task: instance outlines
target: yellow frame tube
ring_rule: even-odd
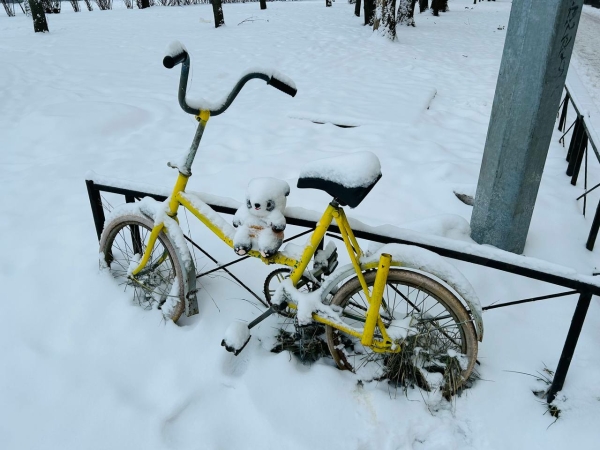
[[[169,200],[169,213],[168,215],[172,217],[176,216],[178,210],[179,204],[182,204],[181,199],[180,193],[185,191],[189,177],[180,173],[179,174]]]
[[[339,229],[342,236],[347,249],[347,251],[360,283],[368,302],[370,302],[370,296],[367,284],[362,272],[357,256],[356,251],[360,251],[360,249],[356,250],[352,245],[349,235],[348,230],[350,227],[345,216],[342,210],[342,214],[335,217]],[[359,243],[356,243],[357,248]]]
[[[145,250],[142,258],[138,266],[132,271],[131,275],[135,276],[145,267],[149,259],[159,234],[164,229],[164,224],[162,223],[153,228],[150,235],[149,239],[148,244]]]
[[[192,203],[179,193],[175,197],[176,201],[187,209],[207,227],[212,232],[216,235],[229,246],[233,248],[233,243],[232,239],[225,235],[221,229],[217,227],[204,215],[200,211],[194,207]]]
[[[391,262],[391,255],[384,253],[380,257],[379,265],[377,271],[372,293],[361,340],[361,343],[366,346],[370,346],[372,345],[375,326],[380,324],[380,316],[379,312]]]
[[[314,321],[321,323],[321,324],[328,325],[345,333],[359,339],[362,337],[362,333],[359,332],[351,328],[347,327],[340,323],[335,321],[330,320],[315,313],[313,313],[312,317]]]
[[[294,286],[297,284],[317,249],[319,244],[325,235],[338,209],[330,204],[329,204],[318,223],[317,224],[315,229],[311,236],[309,244],[305,247],[300,260],[295,264],[290,277]]]
[[[340,208],[339,211],[340,218],[344,223],[345,228],[351,243],[356,253],[358,259],[360,259],[362,255],[362,251],[355,237],[351,227],[349,223],[345,214],[344,210]]]
[[[326,325],[328,325],[347,334],[357,338],[361,339],[363,335],[362,333],[354,329],[347,327],[339,322],[330,320],[315,313],[314,312],[312,317],[314,321]],[[373,339],[371,344],[369,346],[376,352],[390,352],[392,345],[392,341],[385,336],[383,340],[377,339]],[[398,352],[402,349],[399,345],[397,348],[393,349],[392,352]]]
[[[176,201],[187,209],[207,227],[212,232],[230,247],[233,248],[233,240],[228,236],[219,228],[213,224],[213,222],[200,211],[179,192],[176,196]],[[279,264],[292,267],[296,267],[299,262],[297,260],[289,258],[279,253],[269,258],[264,258],[257,250],[252,250],[247,253],[250,256],[259,258],[267,264]]]

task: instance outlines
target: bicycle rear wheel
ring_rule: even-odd
[[[445,389],[454,393],[469,377],[476,361],[477,351],[477,339],[472,320],[459,299],[448,289],[440,283],[422,273],[398,269],[390,269],[384,293],[380,313],[388,334],[403,348],[399,353],[388,352],[379,353],[361,344],[360,340],[346,335],[330,326],[326,327],[328,347],[335,362],[340,369],[353,371],[364,379],[379,380],[387,379],[392,383],[405,385],[409,384],[428,385],[429,373],[438,372],[445,381],[449,377],[453,378]],[[342,286],[331,301],[332,307],[340,307],[340,318],[349,325],[359,329],[363,328],[368,308],[368,304],[358,278],[354,277]],[[364,274],[371,293],[375,279],[376,270]],[[457,362],[455,374],[447,375],[448,367]],[[381,338],[381,333],[376,329],[374,338]],[[441,382],[439,374],[437,382]]]
[[[116,218],[106,225],[101,237],[100,244],[101,257],[103,264],[126,291],[131,293],[133,301],[146,309],[156,307],[161,310],[165,317],[176,323],[185,309],[184,284],[184,275],[172,243],[164,232],[160,233],[152,251],[150,258],[143,270],[132,279],[128,275],[130,268],[135,267],[146,249],[152,228],[154,224],[151,220],[135,215],[125,215]]]

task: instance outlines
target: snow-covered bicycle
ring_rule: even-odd
[[[231,104],[245,84],[252,79],[259,79],[291,96],[297,94],[293,81],[275,71],[251,71],[244,75],[222,102],[190,104],[186,98],[190,59],[182,44],[173,43],[163,62],[168,69],[182,63],[178,100],[182,109],[196,117],[199,123],[193,142],[185,158],[169,165],[177,169],[179,173],[170,197],[162,204],[146,197],[139,203],[122,205],[109,216],[100,241],[100,264],[132,289],[134,297],[140,304],[159,307],[165,317],[176,322],[184,312],[189,316],[198,312],[195,266],[177,219],[179,207],[187,209],[220,239],[239,253],[246,253],[267,263],[287,266],[275,271],[280,282],[270,290],[268,282],[264,293],[272,307],[249,324],[234,323],[227,331],[222,345],[237,355],[250,339],[249,330],[273,313],[292,315],[299,327],[316,322],[324,325],[328,348],[339,369],[366,373],[372,379],[387,379],[401,383],[408,363],[446,376],[446,368],[454,364],[458,374],[452,382],[453,391],[470,376],[476,361],[478,342],[483,336],[481,309],[474,291],[462,274],[436,254],[416,247],[390,244],[369,255],[362,251],[344,212],[343,206],[357,207],[381,178],[380,161],[371,152],[360,152],[313,162],[301,171],[297,187],[323,190],[333,197],[301,252],[294,255],[283,251],[271,252],[251,246],[235,245],[237,231],[194,193],[185,191],[192,165],[204,130],[210,117],[222,114]],[[332,242],[321,250],[319,246],[333,221],[337,224],[351,263],[338,268],[336,246]],[[271,186],[277,190],[284,182],[262,182],[260,195],[267,200]],[[248,200],[245,206],[250,210],[269,209],[269,199],[259,205]],[[275,231],[283,231],[280,222]]]

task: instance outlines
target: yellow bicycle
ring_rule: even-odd
[[[248,330],[273,313],[293,314],[299,326],[313,322],[323,324],[329,350],[339,369],[361,372],[372,379],[386,379],[399,383],[404,382],[403,365],[412,364],[431,372],[445,373],[444,368],[455,363],[459,374],[453,381],[453,389],[458,388],[470,375],[476,361],[478,342],[483,336],[481,311],[472,288],[460,273],[436,254],[414,247],[391,244],[370,255],[365,255],[353,233],[343,208],[359,206],[381,176],[378,159],[371,152],[318,161],[311,164],[311,170],[303,172],[298,181],[298,188],[322,189],[333,197],[316,226],[300,256],[296,259],[281,251],[267,258],[254,249],[247,253],[267,264],[280,264],[290,269],[277,269],[283,280],[278,289],[266,293],[272,307],[247,326]],[[293,82],[277,72],[250,72],[243,76],[225,99],[221,103],[189,104],[186,98],[190,61],[187,51],[179,44],[173,44],[163,63],[168,69],[182,63],[178,100],[183,110],[195,116],[199,124],[186,159],[169,165],[179,172],[170,197],[163,204],[147,199],[120,207],[109,216],[100,241],[101,265],[108,269],[116,279],[132,288],[135,301],[147,307],[158,306],[165,317],[176,322],[182,314],[192,315],[198,312],[195,267],[177,220],[180,205],[188,210],[226,244],[233,248],[234,229],[195,193],[186,191],[192,165],[204,130],[210,117],[223,114],[249,80],[257,78],[292,96],[297,93]],[[333,220],[338,227],[351,263],[337,268],[337,253],[330,244],[323,250],[320,245]],[[238,354],[249,340],[249,332],[230,336],[222,342],[232,352]],[[343,175],[350,171],[357,181],[348,183]],[[298,292],[301,285],[309,292]]]

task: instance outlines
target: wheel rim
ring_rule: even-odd
[[[455,381],[456,389],[470,373],[473,355],[467,355],[468,345],[465,327],[472,325],[468,322],[468,317],[459,318],[458,314],[441,298],[426,287],[397,276],[389,278],[384,291],[381,312],[382,319],[390,334],[404,349],[398,353],[377,353],[361,344],[359,339],[352,338],[330,327],[327,332],[331,352],[340,368],[354,371],[361,379],[378,380],[386,379],[396,384],[416,384],[425,386],[426,382],[416,370],[413,379],[407,379],[405,371],[411,365],[427,372],[442,372],[452,358],[456,358],[460,364],[458,372],[462,379]],[[332,303],[343,308],[340,314],[343,321],[356,328],[363,328],[368,304],[360,285],[356,281],[356,285],[343,295],[334,299]],[[374,273],[367,274],[367,282],[371,289],[374,281]],[[380,331],[376,328],[374,338],[381,338]]]
[[[146,266],[136,277],[135,281],[129,279],[128,274],[130,267],[135,265],[140,259],[147,246],[151,231],[150,227],[138,222],[125,222],[115,230],[106,246],[105,261],[112,275],[125,290],[133,291],[133,301],[146,309],[150,309],[156,306],[161,307],[169,297],[179,297],[178,292],[172,292],[176,282],[176,270],[171,256],[160,235],[157,239]]]

